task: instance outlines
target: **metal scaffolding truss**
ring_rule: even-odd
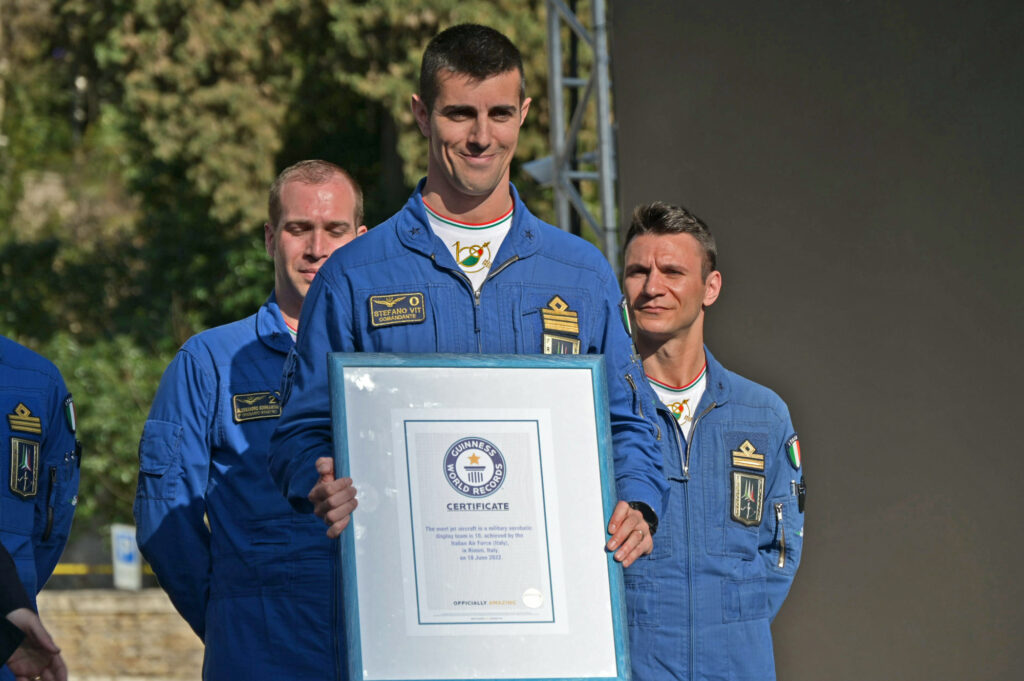
[[[552,160],[553,164],[551,180],[554,188],[556,219],[561,229],[568,229],[572,222],[570,208],[594,231],[607,258],[618,272],[618,242],[615,193],[616,169],[614,156],[611,117],[611,93],[607,39],[606,4],[603,0],[590,0],[591,18],[589,31],[575,11],[562,0],[547,0],[547,14]],[[562,32],[563,25],[571,29],[570,42],[591,50],[591,72],[588,78],[579,77],[575,54],[571,58],[568,70],[564,65],[565,59]],[[597,150],[587,153],[580,153],[578,140],[585,112],[592,100],[596,106]],[[595,217],[585,203],[577,187],[582,182],[597,182],[601,216]],[[567,94],[569,103],[574,104],[566,126]],[[596,170],[580,170],[581,166],[595,166]]]

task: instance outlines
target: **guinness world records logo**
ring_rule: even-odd
[[[458,440],[449,447],[444,458],[444,475],[449,484],[461,495],[472,498],[480,498],[488,496],[497,491],[504,482],[506,471],[505,459],[499,450],[490,442],[481,438],[469,437]]]

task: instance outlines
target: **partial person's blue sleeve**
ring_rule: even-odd
[[[59,373],[50,387],[51,393],[48,399],[49,411],[47,423],[51,424],[45,433],[41,444],[43,464],[39,472],[39,487],[34,514],[33,540],[38,590],[42,588],[54,571],[67,542],[77,502],[80,470],[76,442],[72,399]]]
[[[668,484],[662,472],[660,450],[657,438],[656,414],[652,408],[653,397],[639,361],[633,353],[632,341],[622,320],[619,304],[623,296],[613,278],[609,278],[604,293],[603,308],[595,321],[604,327],[597,329],[594,337],[602,339],[602,347],[595,350],[605,355],[608,380],[609,403],[617,493],[620,500],[644,502],[660,517],[668,494]]]
[[[804,516],[800,501],[803,471],[798,452],[795,459],[799,466],[793,465],[787,451],[787,443],[794,443],[799,453],[799,446],[787,409],[780,404],[782,422],[779,427],[781,436],[778,449],[772,453],[773,461],[767,473],[764,516],[759,533],[759,555],[766,564],[768,606],[772,620],[777,615],[789,591],[799,565],[802,553]]]
[[[211,459],[209,434],[215,409],[217,386],[211,369],[183,348],[174,358],[163,375],[139,444],[139,477],[134,509],[139,547],[177,610],[201,639],[205,638],[205,616],[208,599],[211,569],[210,534],[204,519],[206,508],[205,498]]]
[[[333,456],[329,391],[327,371],[327,354],[334,351],[353,352],[352,319],[349,296],[338,294],[327,272],[322,268],[311,286],[303,304],[297,341],[286,362],[281,386],[282,413],[270,442],[269,463],[271,475],[294,509],[304,513],[311,513],[313,508],[307,497],[318,479],[315,464],[317,458]]]

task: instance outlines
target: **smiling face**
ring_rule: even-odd
[[[528,112],[530,99],[520,100],[522,78],[516,69],[478,81],[460,73],[446,73],[438,77],[439,86],[433,109],[429,110],[419,95],[413,97],[412,108],[421,132],[429,139],[429,154],[427,182],[422,195],[431,205],[451,216],[465,215],[471,209],[488,213],[507,209],[510,201],[508,188],[510,164],[515,152],[520,128]]]
[[[636,324],[638,345],[651,349],[671,340],[702,342],[704,307],[713,304],[721,291],[721,274],[717,271],[710,272],[706,280],[702,276],[704,254],[700,243],[690,234],[649,234],[634,237],[628,244],[625,253],[623,287]]]
[[[278,225],[265,224],[265,246],[275,265],[275,293],[282,315],[290,325],[295,326],[305,296],[319,269],[333,251],[366,231],[365,226],[355,224],[356,195],[347,178],[335,175],[325,183],[310,184],[299,181],[288,182],[281,187],[281,216]]]

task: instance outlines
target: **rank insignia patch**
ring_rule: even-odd
[[[799,470],[802,464],[801,450],[798,437],[795,433],[791,438],[788,439],[785,446],[788,458],[794,469]]]
[[[33,416],[29,408],[20,402],[15,408],[12,413],[7,416],[11,430],[35,434],[42,434],[41,423],[40,418]]]
[[[269,391],[232,395],[232,403],[235,423],[247,421],[281,417],[281,403],[277,394]]]
[[[10,438],[11,445],[10,490],[15,494],[26,499],[36,496],[38,489],[39,459],[39,443],[34,441],[15,437]]]
[[[547,308],[541,309],[544,331],[542,338],[544,354],[579,354],[580,349],[578,313],[569,309],[568,304],[556,294],[549,302]]]
[[[755,446],[748,440],[744,440],[738,450],[731,451],[732,457],[732,466],[737,467],[763,471],[765,467],[764,455],[757,452]]]
[[[754,474],[737,471],[732,471],[732,506],[731,515],[732,519],[746,526],[756,526],[760,524],[762,519],[765,484],[765,479],[763,475]]]
[[[425,321],[425,305],[423,292],[412,292],[388,295],[377,295],[369,297],[369,304],[370,322],[373,327],[383,327],[401,324],[420,323]]]

